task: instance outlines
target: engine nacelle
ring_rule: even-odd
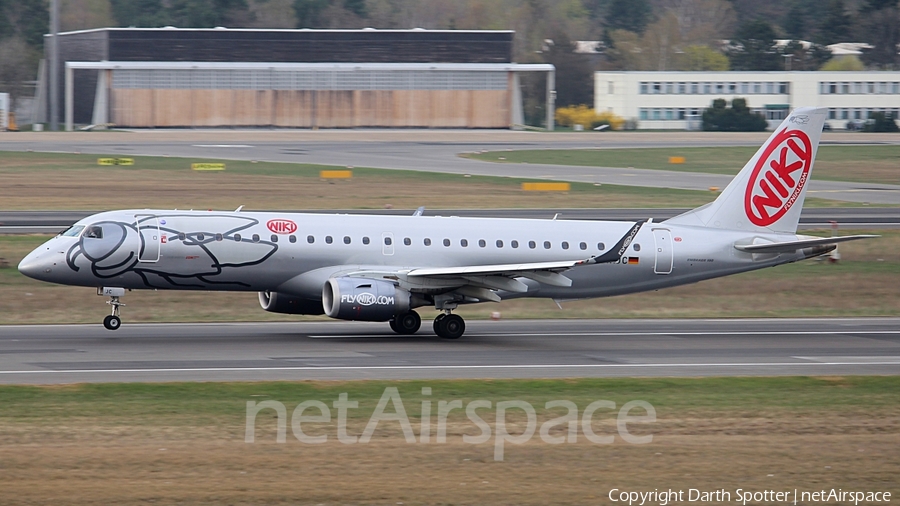
[[[410,310],[410,293],[387,281],[348,277],[329,278],[323,288],[322,302],[325,312],[329,317],[346,320],[371,321],[386,321],[398,314],[403,314]]]
[[[315,315],[320,315],[324,313],[322,305],[319,300],[312,300],[276,292],[259,292],[259,301],[262,308],[269,312],[288,314]]]

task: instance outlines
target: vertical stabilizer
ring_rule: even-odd
[[[727,229],[784,233],[796,233],[800,215],[827,112],[825,108],[796,108],[774,132],[714,202],[671,219],[668,223]]]

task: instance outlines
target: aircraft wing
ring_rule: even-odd
[[[739,250],[750,253],[790,253],[800,249],[817,246],[827,245],[831,245],[843,242],[861,239],[881,237],[877,235],[862,234],[864,235],[856,235],[836,237],[818,238],[804,239],[793,241],[759,244],[741,245],[735,244],[734,247]]]

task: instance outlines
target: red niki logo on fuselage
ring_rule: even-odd
[[[751,223],[763,227],[773,224],[792,208],[808,180],[812,162],[812,147],[808,135],[800,130],[790,130],[784,129],[773,138],[760,157],[751,174],[746,190],[744,202],[746,214]]]
[[[276,219],[267,221],[267,228],[271,231],[276,234],[291,234],[297,231],[297,225],[293,221],[284,219]]]

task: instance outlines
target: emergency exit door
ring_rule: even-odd
[[[671,274],[673,266],[673,245],[671,233],[668,229],[657,228],[653,229],[653,233],[656,251],[654,272],[657,274]]]

